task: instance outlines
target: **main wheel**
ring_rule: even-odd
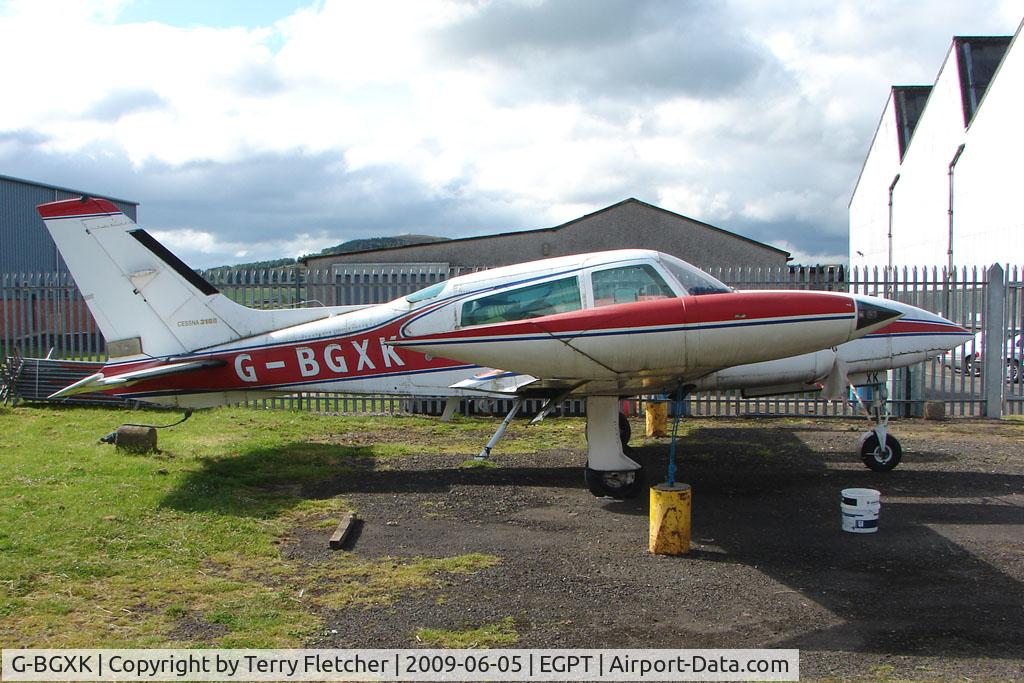
[[[625,414],[619,413],[618,420],[620,438],[623,448],[627,447],[631,436],[631,426]]]
[[[1009,382],[1016,384],[1020,382],[1020,361],[1016,359],[1008,359],[1007,361],[1008,369],[1007,374]]]
[[[902,449],[898,440],[890,434],[886,434],[886,449],[879,448],[879,440],[877,434],[872,433],[863,443],[861,449],[861,458],[867,468],[879,472],[891,471],[900,463],[902,455]]]
[[[621,500],[635,498],[644,489],[644,475],[642,469],[621,471],[598,471],[585,467],[585,479],[589,490],[595,497],[607,497]]]

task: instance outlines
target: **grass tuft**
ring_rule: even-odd
[[[466,630],[451,630],[424,628],[418,629],[413,634],[416,641],[428,647],[435,647],[457,649],[502,647],[514,645],[518,642],[519,636],[512,617],[507,617],[498,622]]]

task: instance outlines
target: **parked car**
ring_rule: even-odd
[[[955,349],[950,354],[951,359],[949,363],[954,371],[980,375],[982,371],[985,336],[983,332],[975,334],[974,339]],[[1024,358],[1024,334],[1018,333],[1008,337],[1004,345],[1004,355],[1007,371],[1007,380],[1013,383],[1020,382],[1021,362]]]

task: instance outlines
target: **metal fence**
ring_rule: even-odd
[[[896,415],[920,415],[925,401],[943,401],[948,415],[961,416],[1024,413],[1024,397],[1020,375],[1024,285],[1022,268],[958,269],[950,273],[938,268],[869,269],[836,267],[803,268],[747,268],[711,270],[711,274],[739,289],[808,289],[844,291],[882,296],[937,312],[979,334],[959,351],[893,373],[891,399]],[[446,264],[347,264],[342,268],[309,271],[298,268],[208,271],[202,274],[225,295],[242,304],[256,308],[378,303],[397,298],[439,281],[477,269]],[[0,357],[15,355],[85,361],[105,360],[105,343],[77,288],[66,273],[0,274]],[[744,399],[738,390],[702,393],[689,399],[689,411],[695,415],[853,415],[856,411],[849,403],[821,401],[813,394]],[[250,403],[257,408],[294,408],[320,412],[440,412],[443,400],[305,393]],[[489,399],[469,399],[463,402],[464,412],[500,413],[507,410],[508,402]],[[582,414],[582,401],[569,401],[561,408],[564,414]],[[530,404],[526,413],[540,408]]]

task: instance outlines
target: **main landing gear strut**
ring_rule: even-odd
[[[643,491],[645,483],[641,464],[625,455],[624,449],[631,436],[631,429],[628,421],[619,411],[619,398],[614,396],[606,397],[600,396],[587,398],[587,423],[588,461],[585,471],[585,478],[589,489],[595,496],[622,499],[634,498]],[[522,405],[524,399],[517,397],[514,401],[511,409],[476,460],[488,460],[491,452]],[[557,406],[566,396],[560,396],[550,400],[533,422],[541,420],[553,406]]]
[[[860,442],[860,456],[866,467],[877,472],[891,471],[900,463],[902,456],[902,449],[898,440],[888,432],[889,412],[887,406],[888,393],[886,383],[881,382],[871,385],[871,404],[866,404],[859,393],[855,392],[858,403],[875,425],[871,430],[862,435]]]
[[[634,498],[641,493],[645,485],[642,464],[625,455],[624,446],[629,437],[629,424],[619,411],[619,398],[614,396],[592,396],[587,398],[587,422],[588,460],[585,470],[585,477],[588,488],[595,496],[622,499]]]

